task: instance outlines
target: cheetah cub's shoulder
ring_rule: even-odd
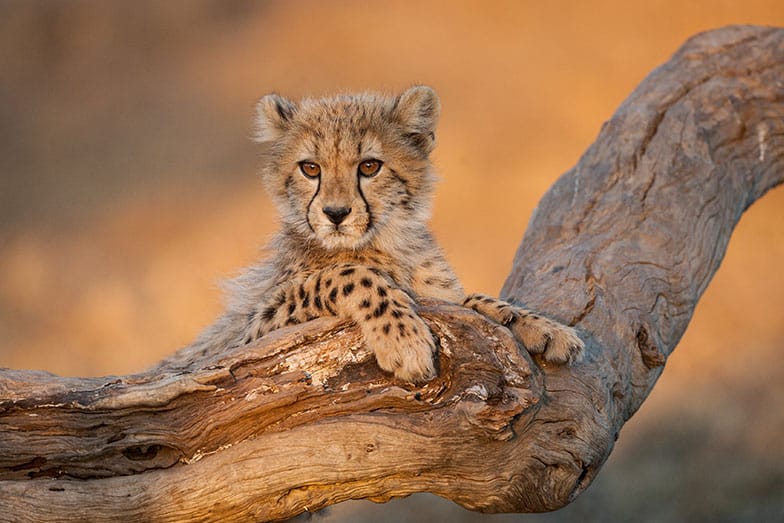
[[[264,96],[257,104],[255,140],[262,145],[262,179],[281,216],[281,230],[271,244],[274,255],[230,282],[227,311],[191,346],[196,351],[213,352],[250,342],[275,329],[330,314],[355,321],[381,367],[401,379],[417,383],[435,376],[433,335],[416,311],[418,297],[436,298],[462,304],[511,329],[526,348],[552,362],[570,363],[581,358],[583,345],[573,329],[494,298],[481,295],[466,295],[427,227],[435,179],[429,157],[435,143],[434,132],[441,104],[433,89],[417,85],[394,97],[372,94],[345,95],[294,102],[275,94]]]

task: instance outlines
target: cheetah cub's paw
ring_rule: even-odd
[[[436,348],[432,333],[422,319],[414,314],[407,314],[387,321],[383,320],[363,327],[366,344],[375,354],[378,364],[383,370],[391,372],[398,378],[413,383],[421,383],[432,379],[436,374],[434,362],[434,355]]]
[[[545,318],[525,309],[520,308],[501,300],[480,294],[472,294],[465,299],[463,305],[470,308],[510,329],[518,340],[522,342],[528,351],[535,354],[542,354],[546,361],[558,364],[570,364],[581,361],[583,357],[584,344],[573,328]]]

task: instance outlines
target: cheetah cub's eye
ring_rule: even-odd
[[[358,169],[358,173],[366,177],[371,177],[376,175],[379,171],[381,167],[383,162],[379,160],[373,159],[368,159],[370,160],[365,160],[360,163]]]
[[[315,178],[319,176],[321,172],[320,166],[313,162],[303,161],[298,163],[301,171],[306,177],[311,178]]]

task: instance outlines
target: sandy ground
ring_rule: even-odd
[[[629,7],[628,2],[222,2],[26,2],[15,0],[0,5],[0,367],[44,369],[67,375],[122,374],[142,369],[190,340],[221,310],[217,282],[251,261],[275,227],[275,215],[255,176],[256,158],[248,138],[253,101],[272,89],[293,97],[363,89],[395,91],[414,83],[432,84],[442,96],[443,112],[435,161],[441,176],[432,226],[468,291],[499,290],[535,203],[558,175],[573,165],[620,102],[649,71],[667,59],[689,35],[733,22],[784,26],[784,4],[776,1],[722,2],[664,0]],[[426,494],[377,506],[365,501],[342,504],[319,517],[329,521],[784,521],[784,307],[784,190],[778,189],[753,206],[737,227],[724,262],[700,303],[690,326],[649,399],[623,430],[616,450],[592,487],[570,507],[549,515],[482,516]]]

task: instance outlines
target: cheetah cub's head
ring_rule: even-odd
[[[265,95],[257,104],[255,140],[264,145],[262,174],[265,185],[279,209],[284,226],[305,238],[316,240],[327,250],[356,249],[371,245],[383,248],[395,238],[405,238],[406,232],[428,219],[434,179],[428,157],[434,146],[434,131],[440,108],[438,97],[431,88],[417,85],[394,97],[372,94],[344,95],[331,98],[309,99],[293,102],[275,94]]]

